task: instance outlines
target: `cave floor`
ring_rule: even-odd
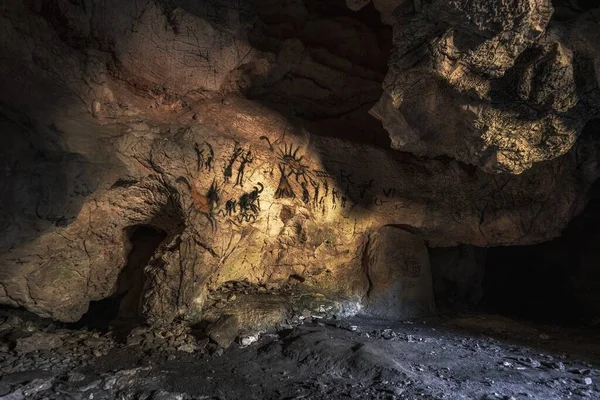
[[[113,333],[103,334],[82,330],[67,330],[50,325],[44,328],[21,321],[18,329],[36,333],[40,336],[28,342],[24,333],[15,333],[15,321],[8,318],[0,328],[2,343],[0,358],[0,399],[278,399],[559,399],[600,398],[600,336],[596,330],[580,330],[530,324],[492,315],[464,315],[424,321],[394,322],[364,317],[355,317],[344,321],[314,319],[292,328],[261,336],[259,340],[245,348],[235,343],[225,351],[213,347],[148,347],[140,340],[119,341]],[[51,342],[60,337],[60,348]]]

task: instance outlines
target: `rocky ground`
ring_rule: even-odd
[[[600,341],[593,330],[580,330],[527,324],[502,317],[476,315],[439,318],[435,320],[396,322],[360,317],[343,320],[331,320],[312,317],[300,319],[276,332],[238,337],[232,346],[224,350],[208,337],[210,330],[188,328],[177,324],[161,329],[138,327],[131,330],[116,329],[103,333],[83,329],[75,330],[10,309],[1,318],[0,399],[331,399],[344,398],[367,399],[559,399],[600,398]]]

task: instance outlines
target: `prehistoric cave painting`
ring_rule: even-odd
[[[310,194],[307,188],[307,186],[306,182],[301,182],[301,185],[303,193],[303,201],[306,205],[307,204],[310,202]]]
[[[315,207],[317,207],[319,202],[319,198],[320,184],[316,181],[312,179],[310,179],[310,182],[314,190],[313,201],[314,208]]]
[[[239,168],[238,166],[238,171],[236,179],[236,184],[235,182],[234,186],[238,186],[238,184],[241,188],[243,186],[243,182],[245,169],[247,164],[251,164],[253,162],[254,158],[250,150],[249,150],[244,154],[240,154],[241,160]]]
[[[263,183],[257,183],[250,192],[243,193],[238,200],[232,198],[227,201],[224,209],[219,210],[217,214],[226,217],[235,217],[239,223],[245,222],[256,221],[258,215],[261,210],[260,201],[260,196],[264,189]]]
[[[296,197],[291,185],[286,175],[285,170],[283,166],[279,165],[280,173],[280,180],[274,196],[276,199],[285,198],[294,198]]]
[[[374,200],[374,204],[377,206],[382,206],[389,201],[380,197],[376,197]]]
[[[218,214],[223,216],[227,216],[229,217],[233,215],[237,212],[237,200],[233,199],[229,199],[225,204],[225,210],[219,210]]]
[[[280,180],[275,194],[275,198],[295,198],[296,196],[288,178],[294,175],[297,183],[301,181],[303,196],[303,200],[308,203],[305,199],[311,195],[306,193],[308,190],[306,186],[310,178],[310,171],[308,166],[302,163],[303,157],[298,155],[299,149],[299,146],[294,149],[292,145],[288,146],[284,144],[284,150],[279,149],[279,160]]]
[[[285,144],[284,146],[284,150],[279,150],[279,158],[280,166],[282,166],[284,171],[288,171],[287,176],[295,175],[296,181],[298,183],[301,177],[305,183],[307,179],[310,175],[310,171],[308,166],[302,163],[304,156],[299,156],[298,154],[300,147],[296,147],[295,150],[291,144],[288,148]]]
[[[389,188],[387,189],[382,189],[384,196],[389,198],[390,197],[395,197],[395,188]]]
[[[338,189],[332,188],[332,192],[331,190],[332,196],[332,209],[336,209],[337,207],[337,202],[339,198],[339,194],[337,190]]]
[[[236,141],[234,147],[233,152],[227,164],[224,169],[224,181],[225,183],[229,183],[230,179],[233,175],[233,165],[241,154],[243,153],[243,149],[240,147],[239,142]]]
[[[216,231],[216,221],[214,217],[214,211],[217,207],[220,200],[220,189],[214,179],[206,193],[202,194],[202,189],[198,187],[197,183],[193,180],[192,184],[184,177],[179,177],[178,181],[184,182],[188,187],[192,196],[192,203],[188,212],[193,209],[195,211],[206,216],[210,224],[213,231]]]
[[[196,172],[200,172],[203,168],[209,171],[213,170],[214,155],[215,156],[213,147],[208,142],[204,141],[203,148],[197,143],[194,144],[194,148],[197,158],[197,165]]]
[[[254,186],[252,191],[244,194],[240,197],[238,203],[239,207],[238,222],[248,222],[251,220],[255,221],[257,216],[261,209],[260,204],[260,195],[263,191],[264,187],[261,183],[257,183],[258,186]]]
[[[352,181],[352,174],[348,173],[347,174],[345,170],[340,170],[340,182],[344,183],[345,182],[353,185],[356,183]]]
[[[341,198],[341,206],[342,208],[346,208],[347,202],[349,200],[353,200],[351,199],[350,190],[350,184],[347,184],[344,192]]]
[[[260,140],[264,140],[268,143],[269,147],[269,150],[273,152],[274,150],[274,148],[271,143],[269,138],[266,136],[262,136],[261,135]]]
[[[321,197],[320,201],[319,202],[319,207],[321,208],[322,212],[322,213],[324,216],[326,212],[325,201],[325,197]]]
[[[373,187],[374,179],[369,180],[371,181],[365,181],[359,185],[358,184],[359,194],[361,199],[364,198],[365,195],[367,190]]]
[[[333,173],[326,171],[315,170],[314,173],[317,177],[322,178],[326,178],[335,179],[335,175]]]

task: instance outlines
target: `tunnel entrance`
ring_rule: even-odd
[[[132,325],[141,322],[140,302],[145,282],[144,268],[149,262],[160,244],[168,236],[165,231],[150,225],[135,225],[125,229],[125,233],[131,245],[127,263],[119,275],[115,294],[101,300],[90,302],[88,311],[73,327],[78,328],[86,327],[103,331],[108,331],[111,324],[120,325]]]

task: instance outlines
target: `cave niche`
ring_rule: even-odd
[[[144,269],[156,252],[159,246],[167,237],[167,232],[153,225],[141,224],[127,227],[124,232],[130,247],[127,263],[120,273],[116,285],[115,291],[112,295],[100,300],[90,302],[88,312],[73,326],[77,328],[86,326],[91,329],[97,329],[103,331],[108,331],[110,325],[128,326],[142,322],[142,316],[140,310],[140,302],[143,291],[145,279]]]

